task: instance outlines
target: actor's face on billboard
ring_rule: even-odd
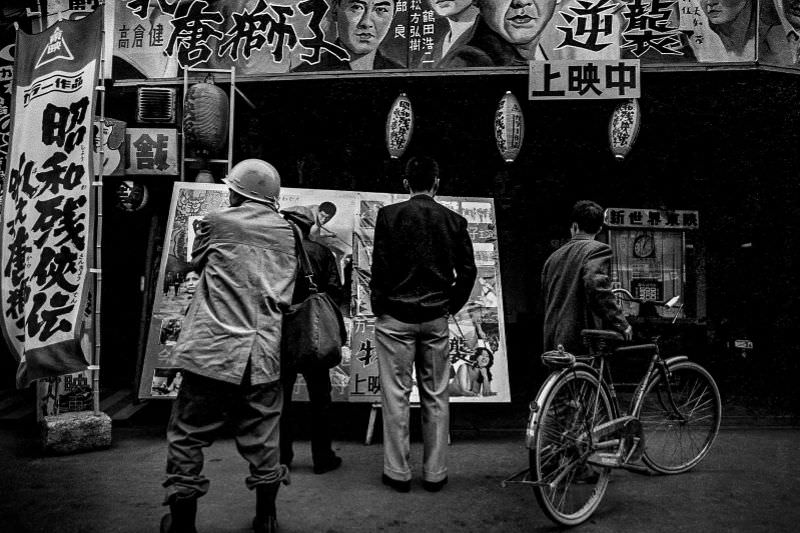
[[[795,29],[800,30],[800,0],[783,0],[783,12],[787,20],[792,26]]]
[[[480,4],[481,14],[489,26],[509,43],[522,45],[529,43],[538,38],[553,16],[556,5],[556,0],[483,0]]]
[[[394,0],[340,0],[337,9],[336,18],[340,40],[349,51],[357,55],[363,55],[376,50],[387,34],[393,18],[394,6]]]
[[[451,17],[460,13],[469,7],[473,4],[473,0],[429,0],[431,7],[436,14],[441,17]]]
[[[700,0],[701,6],[711,24],[720,25],[733,21],[737,17],[744,7],[746,0]]]

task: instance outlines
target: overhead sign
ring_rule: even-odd
[[[175,78],[181,67],[236,69],[237,74],[294,74],[335,73],[339,75],[367,71],[440,71],[527,66],[527,62],[633,60],[656,65],[661,69],[707,63],[756,62],[756,42],[763,43],[758,51],[784,65],[796,59],[796,44],[786,40],[796,33],[791,0],[766,0],[760,4],[767,10],[760,25],[755,0],[733,0],[733,7],[722,10],[716,3],[701,0],[543,0],[534,6],[503,0],[472,1],[443,2],[424,0],[120,0],[112,33],[115,55],[130,77]],[[782,15],[780,22],[773,12],[776,8]],[[371,28],[367,33],[359,29],[366,24]],[[770,40],[759,40],[762,31]]]
[[[679,231],[699,229],[699,212],[692,210],[671,210],[615,208],[607,208],[604,215],[604,224],[609,227],[675,230]]]
[[[529,100],[585,99],[623,99],[637,98],[641,95],[639,60],[580,61],[576,59],[567,61],[530,61],[529,66]]]

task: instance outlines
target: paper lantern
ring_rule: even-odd
[[[212,154],[221,148],[227,139],[228,131],[229,106],[228,97],[223,90],[214,84],[205,82],[192,85],[187,91],[184,102],[184,111],[183,126],[185,138],[188,145],[202,154]]]
[[[615,109],[611,117],[609,125],[609,137],[611,150],[617,160],[622,161],[630,151],[638,135],[641,122],[641,111],[637,99],[629,99],[619,104]]]
[[[496,111],[494,125],[496,142],[501,155],[506,162],[510,163],[514,161],[518,155],[521,149],[524,137],[524,116],[520,105],[516,97],[508,90],[500,101]]]
[[[405,93],[401,93],[394,102],[389,112],[386,123],[386,142],[391,159],[397,159],[403,155],[410,142],[413,131],[414,123],[414,118],[411,103]]]

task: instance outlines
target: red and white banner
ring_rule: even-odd
[[[0,235],[0,266],[2,270],[2,331],[11,351],[19,360],[17,384],[21,389],[34,380],[86,369],[88,354],[80,346],[89,290],[87,279],[93,251],[93,227],[91,183],[93,176],[93,125],[103,13],[99,10],[82,20],[61,22],[36,35],[17,33],[12,123],[7,178],[3,192],[2,231]]]

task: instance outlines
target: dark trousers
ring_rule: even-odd
[[[331,438],[329,420],[329,414],[331,402],[331,386],[329,370],[324,367],[301,372],[306,382],[310,402],[312,430],[311,437],[312,460],[315,466],[321,466],[330,461],[334,455],[331,446]],[[294,455],[293,451],[294,423],[292,412],[292,394],[298,371],[283,367],[282,372],[282,380],[284,398],[283,411],[280,421],[280,455],[281,463],[288,465],[292,462]]]
[[[202,473],[204,462],[203,448],[210,446],[219,435],[226,422],[233,426],[236,445],[240,454],[250,465],[250,474],[245,480],[249,490],[260,484],[269,484],[284,481],[288,474],[286,467],[279,463],[279,422],[283,400],[280,381],[259,385],[249,385],[249,375],[245,376],[244,383],[237,385],[185,372],[180,389],[174,404],[167,430],[168,451],[167,458],[166,479],[163,484],[166,489],[165,505],[173,496],[180,499],[201,497],[208,491],[210,481]]]

